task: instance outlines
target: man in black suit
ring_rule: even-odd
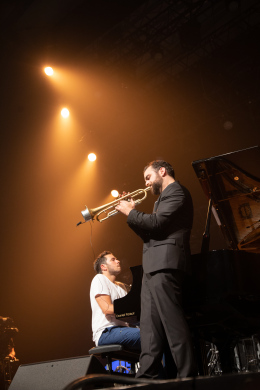
[[[160,370],[160,364],[163,354],[174,359],[170,368],[166,360],[166,369],[169,377],[176,377],[177,371],[179,377],[195,376],[197,371],[194,359],[192,341],[182,308],[182,290],[185,277],[192,272],[191,271],[189,239],[193,221],[193,205],[189,191],[174,179],[174,170],[170,164],[162,160],[157,160],[148,164],[144,169],[144,177],[146,185],[151,187],[152,194],[159,195],[154,207],[153,214],[146,214],[136,210],[134,201],[120,201],[116,209],[127,216],[127,222],[131,229],[144,240],[143,253],[143,268],[144,272],[141,299],[141,320],[140,324],[142,352],[140,358],[140,368],[136,377],[157,378]],[[167,347],[171,353],[167,355]],[[168,374],[172,371],[173,375]]]

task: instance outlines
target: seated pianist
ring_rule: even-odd
[[[120,274],[121,270],[120,262],[110,251],[103,251],[97,258],[94,263],[94,268],[97,274],[92,281],[90,291],[90,297],[92,312],[92,322],[93,340],[97,346],[100,346],[112,344],[120,344],[128,349],[139,350],[141,349],[140,338],[140,332],[139,328],[131,328],[128,323],[115,319],[113,300],[124,297],[127,293],[126,288],[124,284],[116,281],[116,277]]]

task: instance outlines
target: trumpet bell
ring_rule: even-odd
[[[92,218],[90,210],[86,207],[86,209],[82,211],[81,212],[82,215],[86,223],[87,222],[89,221],[92,220]]]
[[[112,208],[113,206],[114,205],[118,203],[118,199],[117,201],[115,201],[105,205],[103,205],[99,207],[91,209],[88,209],[86,205],[85,208],[86,206],[85,210],[81,211],[81,213],[86,223],[87,222],[96,218],[99,222],[101,222],[103,221],[98,219],[98,215],[100,214],[105,210]]]

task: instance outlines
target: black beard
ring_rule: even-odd
[[[151,187],[151,192],[155,195],[160,195],[161,191],[161,187],[162,185],[161,180],[156,180],[158,181],[154,181],[151,186],[152,188]]]

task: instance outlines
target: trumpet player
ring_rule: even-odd
[[[149,163],[144,169],[144,178],[146,186],[151,187],[152,194],[158,196],[152,214],[146,214],[136,210],[134,201],[121,200],[116,208],[116,210],[127,216],[127,222],[129,226],[143,241],[143,268],[144,272],[141,297],[141,320],[140,324],[141,346],[140,367],[136,377],[154,379],[158,378],[163,352],[165,356],[165,368],[168,378],[196,376],[197,371],[193,353],[193,349],[191,337],[182,308],[182,300],[184,279],[191,271],[189,239],[193,221],[193,208],[192,199],[189,191],[176,180],[173,168],[170,164],[162,160],[157,160]]]

